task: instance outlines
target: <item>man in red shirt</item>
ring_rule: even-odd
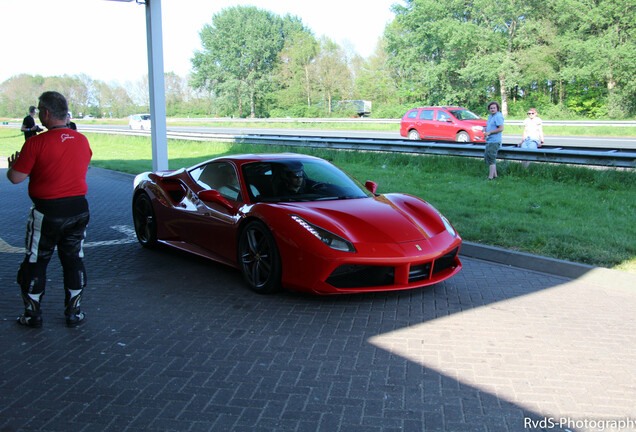
[[[27,225],[26,256],[19,269],[17,280],[20,285],[26,312],[18,318],[18,323],[30,327],[42,327],[41,301],[45,291],[46,269],[56,246],[63,270],[64,280],[66,325],[73,328],[84,320],[85,314],[80,311],[80,302],[86,282],[86,273],[83,261],[83,242],[89,218],[89,207],[85,196],[87,191],[86,175],[92,152],[85,136],[68,128],[66,124],[68,106],[65,97],[59,93],[50,91],[42,94],[39,99],[39,120],[49,130],[27,140],[20,151],[9,157],[7,176],[12,183],[19,183],[30,177],[28,191],[33,204]]]

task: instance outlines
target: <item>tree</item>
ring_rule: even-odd
[[[142,109],[142,111],[148,111],[150,108],[150,90],[149,79],[147,73],[143,77],[133,83],[128,81],[126,84],[126,89],[128,93],[132,99],[135,105]]]
[[[328,114],[331,114],[333,100],[350,91],[351,81],[351,75],[343,52],[338,45],[327,37],[320,38],[320,51],[313,64],[311,73],[314,77],[315,82],[321,92],[326,104]]]
[[[568,32],[564,40],[569,53],[568,60],[564,73],[570,82],[578,82],[580,87],[590,88],[595,94],[597,82],[603,87],[602,92],[606,97],[607,113],[614,117],[623,117],[636,110],[636,85],[633,76],[636,65],[636,4],[629,0],[599,0],[595,1],[577,0],[554,0],[554,7],[562,10],[559,22]]]
[[[42,87],[45,79],[41,76],[33,76],[25,74],[21,74],[12,77],[2,83],[0,87],[0,115],[10,117],[24,117],[27,113],[29,106],[33,105],[37,106],[38,97],[43,92]]]
[[[522,48],[519,35],[523,27],[534,20],[538,6],[535,0],[502,0],[495,2],[488,0],[478,0],[468,3],[463,0],[452,0],[442,3],[432,0],[408,0],[406,6],[395,6],[396,24],[388,29],[387,38],[391,65],[404,71],[404,82],[399,83],[407,90],[410,99],[428,100],[431,104],[461,104],[475,105],[496,94],[502,101],[502,110],[506,115],[509,90],[518,86],[520,76],[518,58]],[[476,87],[480,96],[474,95]]]
[[[191,84],[196,88],[211,87],[218,96],[231,95],[238,105],[239,116],[243,116],[243,99],[247,99],[250,105],[250,117],[256,117],[256,100],[271,87],[271,74],[276,64],[278,56],[284,45],[283,20],[273,13],[250,6],[238,6],[226,9],[213,16],[212,24],[205,24],[200,34],[204,50],[196,52],[192,61],[194,72]]]
[[[314,61],[317,54],[319,45],[314,36],[308,31],[303,29],[292,33],[286,38],[284,47],[280,54],[280,58],[277,70],[277,75],[279,86],[277,101],[280,108],[287,108],[301,103],[310,108],[314,91],[312,72],[311,66]]]
[[[475,21],[472,7],[461,0],[452,0],[442,3],[432,0],[409,0],[406,6],[395,5],[396,20],[386,29],[385,35],[389,56],[388,63],[399,79],[401,97],[406,101],[417,102],[423,101],[436,105],[464,103],[475,97],[470,94],[474,85],[483,87],[483,71],[479,70],[477,74],[464,71],[469,61],[479,49],[481,44],[484,48],[492,44],[492,40],[479,26]]]
[[[376,104],[401,104],[397,97],[397,90],[398,90],[392,69],[388,65],[388,56],[386,48],[386,40],[382,38],[379,41],[373,54],[366,60],[361,65],[355,81],[355,88],[358,96],[362,99],[367,100],[371,100]]]
[[[95,85],[97,92],[97,96],[99,105],[99,109],[103,115],[105,114],[110,117],[120,118],[130,114],[134,107],[132,100],[126,91],[119,85],[115,83],[110,84],[96,80]]]

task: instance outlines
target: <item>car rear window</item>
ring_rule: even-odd
[[[422,110],[420,115],[419,118],[423,120],[433,120],[433,118],[434,110],[430,110],[426,109],[428,110]]]
[[[412,119],[413,119],[417,118],[418,110],[413,110],[409,112],[408,112],[406,116],[407,118]]]

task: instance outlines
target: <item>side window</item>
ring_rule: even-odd
[[[450,115],[447,113],[443,111],[437,111],[437,121],[445,122],[450,119]]]
[[[413,110],[409,112],[408,111],[407,118],[411,119],[415,119],[417,118],[418,110]]]
[[[422,110],[420,114],[419,118],[423,120],[433,120],[433,118],[434,110],[430,110],[426,109],[428,110]]]
[[[271,198],[274,194],[273,190],[274,174],[272,170],[271,163],[267,162],[257,162],[243,165],[242,170],[245,183],[250,199],[254,201],[258,201],[264,198]]]
[[[218,163],[211,163],[190,171],[190,175],[199,185],[205,189],[215,189],[223,196],[228,199],[235,201],[241,201],[240,189],[236,173],[232,165],[226,162],[220,162]]]

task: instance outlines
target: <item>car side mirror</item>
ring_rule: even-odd
[[[376,182],[370,181],[366,181],[365,184],[366,189],[370,191],[371,193],[375,194],[377,189],[378,185]]]
[[[229,209],[233,208],[232,204],[226,199],[216,190],[211,189],[209,190],[204,190],[198,193],[198,196],[201,200],[220,204]]]

